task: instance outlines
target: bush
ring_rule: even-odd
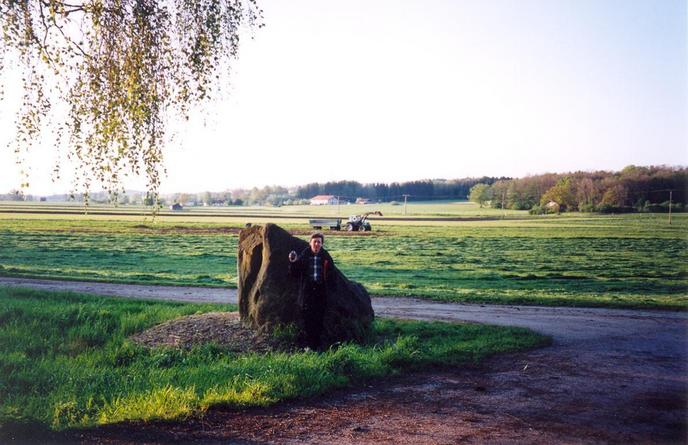
[[[526,210],[533,207],[530,206],[534,205],[530,202],[525,200],[517,200],[515,201],[514,201],[511,207],[512,209],[517,210]],[[500,205],[501,207],[501,203],[499,203]]]
[[[541,215],[545,213],[545,210],[539,205],[535,204],[529,211],[529,214],[534,215]]]
[[[579,206],[579,210],[580,212],[589,213],[595,212],[596,209],[594,205],[589,203],[585,204],[580,204]]]
[[[670,202],[666,201],[660,204],[649,204],[647,207],[647,211],[657,213],[665,213],[669,212],[669,203]],[[686,207],[681,203],[671,203],[671,212],[682,212],[686,211]]]
[[[603,204],[598,207],[598,212],[600,213],[607,214],[616,213],[615,210],[617,208],[609,204]]]
[[[554,214],[558,213],[556,207],[548,207],[543,205],[543,206],[536,204],[530,209],[529,213],[532,215],[535,215]]]
[[[626,206],[613,206],[609,204],[603,204],[598,207],[598,212],[605,214],[620,213],[631,213],[635,211],[634,207]]]

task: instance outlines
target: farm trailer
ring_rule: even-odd
[[[309,219],[309,223],[313,228],[320,231],[323,227],[327,227],[331,230],[341,230],[341,218],[336,218],[334,219]]]

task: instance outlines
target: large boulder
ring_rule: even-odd
[[[238,270],[238,290],[240,315],[243,322],[262,332],[273,330],[276,326],[286,326],[292,324],[302,328],[303,322],[297,301],[298,289],[298,280],[289,276],[288,253],[293,250],[300,252],[309,246],[307,242],[293,236],[275,224],[267,224],[263,226],[254,226],[243,229],[240,233],[239,238],[237,266]],[[369,294],[361,284],[349,280],[335,267],[336,290],[328,292],[327,308],[324,319],[323,340],[330,344],[339,341],[363,341],[371,332],[374,315]]]

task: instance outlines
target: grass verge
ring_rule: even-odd
[[[427,367],[466,364],[496,353],[527,349],[547,344],[547,338],[524,329],[488,326],[385,320],[376,321],[377,342],[369,345],[345,345],[321,354],[309,352],[298,353],[234,354],[214,344],[208,344],[186,351],[168,348],[147,349],[136,345],[126,338],[133,333],[172,318],[200,312],[235,309],[227,305],[205,305],[127,300],[68,293],[52,293],[12,288],[0,288],[0,439],[14,436],[19,431],[52,431],[138,420],[174,420],[200,414],[212,406],[265,406],[289,399],[315,396],[336,388],[359,385],[367,381]]]

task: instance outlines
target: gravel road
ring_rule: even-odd
[[[496,357],[475,368],[417,374],[363,389],[339,393],[317,400],[296,402],[276,408],[243,411],[211,410],[200,426],[193,420],[171,425],[142,424],[135,435],[118,427],[94,430],[79,436],[85,441],[124,443],[139,441],[197,440],[208,443],[457,443],[688,443],[686,429],[688,409],[688,314],[681,312],[552,307],[502,306],[439,303],[409,298],[373,298],[373,306],[377,316],[427,320],[462,321],[526,327],[553,337],[553,346],[533,351]],[[0,277],[0,285],[29,287],[47,290],[74,291],[127,297],[197,302],[236,303],[236,290],[182,287],[126,285]]]

